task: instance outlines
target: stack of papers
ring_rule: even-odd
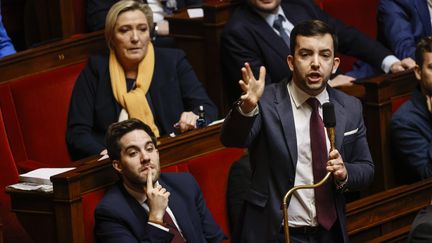
[[[31,182],[37,184],[48,185],[52,185],[52,182],[50,181],[50,177],[70,170],[74,169],[74,167],[72,168],[42,168],[34,170],[24,174],[19,175],[19,180],[22,182]]]

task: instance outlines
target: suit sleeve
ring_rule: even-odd
[[[348,174],[348,179],[346,187],[351,190],[357,190],[364,189],[372,183],[374,175],[374,164],[373,164],[366,136],[366,128],[363,121],[362,108],[360,101],[356,99],[353,106],[349,106],[347,110],[356,112],[355,114],[349,113],[347,114],[352,114],[346,119],[355,120],[355,126],[348,126],[349,130],[352,128],[359,129],[353,134],[344,134],[342,157],[344,161]]]
[[[142,227],[147,227],[148,239],[142,241],[138,241],[138,237],[134,235],[129,227],[123,223],[125,221],[121,218],[116,216],[111,209],[102,207],[98,207],[95,212],[95,220],[98,224],[95,224],[95,235],[97,239],[97,242],[104,243],[122,243],[126,242],[131,243],[137,242],[135,243],[166,242],[170,242],[173,236],[171,233],[165,231],[153,226],[149,224]]]
[[[84,157],[100,153],[105,147],[97,141],[92,132],[94,126],[93,122],[94,120],[95,100],[97,89],[98,76],[95,65],[91,57],[91,59],[79,76],[73,90],[69,109],[67,131],[66,137],[69,150],[73,159],[80,159]]]
[[[243,116],[237,109],[236,104],[234,106],[225,119],[222,128],[220,137],[223,145],[227,147],[231,147],[246,148],[250,146],[253,142],[255,138],[258,134],[261,128],[261,114],[257,114],[256,116],[250,117]]]
[[[225,90],[228,94],[229,102],[233,102],[239,98],[241,93],[241,89],[238,83],[242,78],[241,73],[241,69],[244,65],[245,61],[249,63],[256,78],[259,76],[259,68],[265,64],[257,50],[262,49],[252,40],[256,39],[251,30],[240,23],[233,23],[225,28],[221,38],[221,61],[222,71],[224,76]],[[280,80],[272,80],[270,75],[266,72],[266,84],[269,84]]]
[[[378,9],[378,15],[377,13],[379,35],[383,38],[388,47],[395,53],[397,57],[402,59],[408,57],[415,59],[415,52],[416,46],[415,35],[412,30],[413,28],[410,22],[410,17],[408,13],[400,6],[400,4],[393,0],[381,0]]]
[[[196,114],[198,114],[199,106],[204,105],[205,116],[207,123],[209,123],[217,119],[218,115],[218,111],[214,103],[210,99],[207,94],[207,93],[202,84],[198,79],[190,64],[186,59],[184,52],[178,52],[182,54],[180,54],[176,65],[177,75],[179,79],[180,87],[185,111],[192,111]]]
[[[396,113],[391,122],[391,130],[393,146],[398,156],[398,160],[405,164],[406,167],[413,171],[415,177],[414,180],[420,180],[432,177],[432,144],[428,141],[427,137],[423,135],[425,131],[421,131],[415,122],[415,120],[411,120],[405,119]]]

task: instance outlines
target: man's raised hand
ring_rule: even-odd
[[[240,109],[241,107],[242,112],[247,113],[251,112],[257,105],[259,100],[263,94],[265,83],[265,79],[266,71],[265,67],[261,66],[260,69],[259,78],[257,81],[250,67],[249,63],[245,63],[244,67],[241,70],[243,79],[239,81],[240,88],[244,91],[240,98],[241,102]]]

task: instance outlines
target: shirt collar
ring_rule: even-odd
[[[275,14],[261,11],[255,8],[254,9],[268,24],[269,26],[273,26],[274,21],[275,19],[278,15],[282,15],[285,19],[286,21],[287,19],[280,5],[279,5]]]
[[[134,198],[141,204],[144,204],[147,199],[147,197],[145,191],[141,192],[138,192],[129,187],[126,183],[123,183],[124,187],[129,194]],[[160,182],[156,181],[155,186],[159,185],[159,183]]]
[[[288,84],[288,90],[297,109],[299,109],[306,101],[308,99],[313,96],[310,95],[306,93],[297,86],[294,81],[291,80]],[[329,101],[329,96],[326,88],[321,93],[314,97],[317,99],[318,99],[321,105]]]

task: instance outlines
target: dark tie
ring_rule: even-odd
[[[287,33],[283,27],[283,24],[282,24],[285,19],[282,15],[279,14],[275,19],[273,23],[273,28],[274,28],[280,33],[280,37],[281,37],[288,47],[289,49],[290,45],[290,41],[289,37]]]
[[[166,211],[163,217],[163,221],[168,229],[170,230],[168,231],[174,235],[174,236],[171,242],[172,243],[182,243],[186,242],[185,240],[180,233],[169,214]]]
[[[323,121],[319,114],[319,101],[315,98],[308,98],[307,103],[311,106],[312,110],[310,121],[310,140],[312,155],[312,164],[314,180],[314,184],[323,179],[327,173],[326,168],[326,164],[328,160],[325,134]],[[323,227],[328,230],[332,227],[337,218],[336,214],[335,205],[331,185],[331,180],[320,187],[315,188],[315,203],[317,219],[318,223]]]

